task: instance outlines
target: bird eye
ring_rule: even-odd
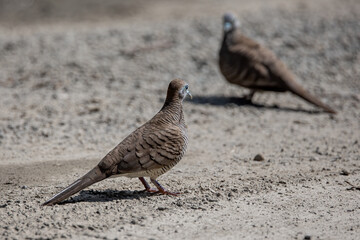
[[[188,85],[185,85],[185,89],[187,90],[188,89]]]

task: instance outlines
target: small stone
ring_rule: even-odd
[[[348,176],[350,174],[347,170],[343,169],[340,171],[340,175]]]
[[[256,161],[264,161],[264,157],[260,154],[257,154],[254,158],[253,160]]]
[[[161,206],[156,209],[158,210],[163,211],[167,209],[166,207]]]
[[[307,235],[305,235],[304,238],[304,240],[311,240],[311,236]]]

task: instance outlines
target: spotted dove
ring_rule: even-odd
[[[337,112],[322,102],[316,97],[311,94],[295,81],[295,77],[287,68],[284,63],[277,58],[272,51],[262,46],[253,40],[243,35],[239,28],[239,21],[233,14],[227,13],[223,17],[223,31],[224,29],[223,39],[219,55],[219,66],[222,73],[228,82],[245,87],[250,89],[250,94],[246,97],[251,101],[253,96],[256,91],[268,91],[283,92],[288,91],[321,108],[330,113],[335,113]]]
[[[172,193],[165,190],[157,181],[157,177],[163,174],[169,170],[181,160],[186,150],[188,142],[187,132],[187,128],[185,124],[182,106],[182,102],[188,94],[191,97],[187,84],[183,80],[175,79],[170,82],[167,92],[167,96],[164,104],[160,111],[150,120],[129,135],[103,158],[93,169],[47,201],[42,205],[51,206],[64,200],[83,189],[95,183],[110,177],[119,176],[138,177],[148,192],[158,192],[164,194],[176,195],[176,193]],[[148,176],[157,189],[153,190],[144,178]]]

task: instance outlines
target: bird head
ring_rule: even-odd
[[[191,99],[192,97],[192,96],[189,90],[189,88],[188,84],[184,81],[180,79],[175,79],[171,81],[168,88],[167,96],[167,100],[172,100],[177,98],[178,99],[182,101],[189,95]]]
[[[224,33],[232,32],[234,30],[238,27],[240,26],[240,22],[236,17],[234,14],[230,13],[225,13],[223,16],[223,27]]]

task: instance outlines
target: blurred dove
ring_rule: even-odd
[[[241,34],[239,27],[239,21],[233,14],[227,13],[223,17],[223,29],[224,31],[222,45],[219,54],[219,66],[222,73],[228,82],[244,87],[249,88],[251,92],[247,97],[250,101],[256,91],[268,91],[283,92],[288,91],[321,108],[330,113],[336,113],[336,111],[322,102],[316,97],[308,92],[299,84],[295,80],[295,76],[287,68],[284,63],[279,60],[272,51],[262,46],[253,40]]]

